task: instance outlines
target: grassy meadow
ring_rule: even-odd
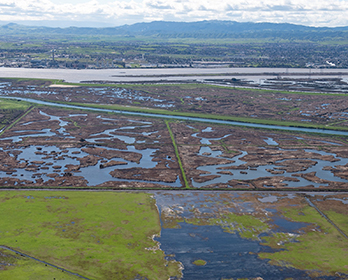
[[[157,242],[153,240],[153,236],[160,234],[160,224],[158,212],[155,201],[150,194],[142,193],[82,192],[26,191],[12,192],[0,192],[0,210],[2,214],[0,233],[1,244],[83,276],[92,279],[133,279],[137,277],[145,277],[149,279],[167,279],[171,276],[180,276],[179,264],[173,261],[169,262],[164,259],[164,254],[159,248]],[[36,279],[45,279],[47,274],[52,275],[48,270],[53,270],[39,263],[32,267],[32,261],[14,259],[15,266],[6,266],[1,275],[7,279],[29,279],[35,268]],[[65,273],[63,278],[57,275],[56,279],[74,279]]]
[[[291,236],[279,233],[273,233],[271,236],[263,237],[264,244],[282,250],[274,253],[260,253],[259,257],[270,259],[271,264],[292,266],[298,269],[317,271],[315,270],[319,270],[328,274],[333,274],[337,271],[348,274],[348,267],[347,263],[348,255],[348,241],[326,220],[312,207],[308,205],[304,205],[299,208],[286,208],[282,209],[282,215],[292,221],[308,223],[314,225],[304,233],[297,236]],[[342,229],[346,229],[347,220],[347,216],[335,212],[330,214],[339,218],[334,222]],[[291,240],[295,238],[296,242]]]

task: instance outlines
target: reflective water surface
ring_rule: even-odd
[[[297,238],[305,233],[305,229],[312,224],[301,222],[297,222],[284,217],[280,211],[284,205],[295,207],[299,202],[303,203],[296,194],[288,193],[251,193],[235,192],[231,193],[223,192],[170,192],[162,191],[154,193],[161,219],[162,228],[160,237],[155,237],[160,243],[160,247],[166,254],[168,259],[180,261],[183,266],[183,279],[254,279],[263,277],[259,279],[312,279],[307,271],[295,268],[290,265],[282,266],[272,265],[268,259],[260,258],[262,252],[274,253],[282,249],[275,249],[263,244],[263,238],[275,234],[281,234],[288,237],[286,242],[298,242]],[[333,276],[317,275],[316,279],[339,279]],[[203,260],[207,264],[200,266],[195,264],[195,260]]]

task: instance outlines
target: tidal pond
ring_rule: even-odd
[[[244,165],[248,162],[242,160],[248,154],[246,151],[242,151],[242,153],[232,158],[226,158],[220,155],[223,153],[220,151],[212,151],[210,147],[206,146],[200,148],[198,155],[206,157],[222,159],[223,158],[234,161],[233,163],[214,165],[209,165],[196,168],[207,173],[200,176],[203,177],[209,175],[214,175],[218,177],[202,183],[192,180],[192,185],[198,188],[212,184],[229,182],[228,181],[233,179],[242,180],[250,180],[262,177],[266,177],[270,176],[269,170],[284,170],[283,176],[292,177],[296,176],[296,181],[292,181],[288,183],[288,187],[303,187],[309,185],[313,185],[314,187],[325,186],[325,183],[315,183],[299,176],[303,172],[289,172],[282,168],[282,163],[289,159],[280,160],[272,164],[258,166],[251,169],[249,168],[244,173],[234,169],[232,174],[221,174],[222,169],[228,170],[227,169]],[[315,172],[318,177],[324,180],[348,183],[348,180],[337,177],[330,171],[323,168],[332,165],[331,161],[316,159],[313,165],[306,168],[306,173]],[[348,164],[348,158],[344,158],[338,157],[334,154],[316,150],[306,149],[304,151],[303,161],[309,158],[310,153],[319,154],[325,156],[332,156],[335,160],[336,158],[335,165],[344,165]],[[296,160],[300,160],[298,157]]]
[[[295,135],[282,135],[275,133],[250,133],[233,128],[229,129],[222,129],[216,126],[212,129],[203,125],[188,126],[176,125],[176,132],[185,131],[182,143],[180,148],[186,165],[189,170],[189,177],[191,185],[196,188],[204,188],[217,187],[222,185],[226,188],[234,188],[238,183],[255,184],[250,187],[267,188],[301,188],[305,187],[316,188],[326,188],[339,185],[345,187],[348,183],[348,179],[345,173],[348,159],[342,144],[324,140],[325,138],[314,139],[309,137],[299,137]]]
[[[65,148],[61,149],[55,146],[30,146],[13,149],[8,149],[7,152],[18,161],[18,167],[6,172],[0,170],[0,177],[15,177],[23,180],[34,181],[40,178],[44,183],[57,176],[65,176],[69,169],[69,166],[80,166],[84,157],[88,157],[90,154],[78,148]],[[76,176],[82,176],[87,182],[87,186],[93,186],[101,184],[108,181],[119,181],[144,182],[144,180],[138,179],[132,179],[128,180],[124,178],[116,178],[109,174],[116,168],[115,165],[108,166],[101,168],[100,166],[105,162],[105,158],[100,158],[95,164],[83,167],[79,167],[76,171],[70,171]],[[139,167],[142,168],[153,168],[158,164],[152,160],[153,154],[157,151],[154,149],[136,150],[133,146],[127,146],[126,150],[104,147],[108,152],[117,151],[125,153],[127,152],[140,154],[141,158],[139,162],[125,159],[121,157],[114,157],[109,160],[118,163],[117,169],[126,169]],[[176,187],[182,186],[178,177],[174,183],[164,182],[160,184]],[[145,182],[159,183],[154,180]]]
[[[175,169],[176,161],[171,146],[164,148],[157,143],[166,141],[156,120],[148,121],[135,118],[120,117],[112,118],[97,114],[75,114],[53,109],[42,108],[33,110],[28,117],[20,122],[12,129],[8,130],[0,140],[0,154],[3,164],[0,168],[1,184],[9,186],[38,185],[65,185],[78,187],[83,186],[95,186],[103,184],[110,186],[129,184],[153,184],[150,186],[178,187],[182,186],[179,174]],[[167,142],[171,139],[167,136]]]

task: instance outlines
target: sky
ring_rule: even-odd
[[[116,26],[141,22],[147,22],[163,20],[168,21],[183,21],[187,22],[207,20],[229,20],[241,22],[261,22],[290,23],[311,26],[324,26],[329,27],[348,26],[348,0],[312,0],[308,1],[300,0],[180,0],[121,0],[115,1],[107,0],[0,0],[0,23],[5,24],[11,22],[33,25],[40,25],[60,27],[77,26],[97,27]]]

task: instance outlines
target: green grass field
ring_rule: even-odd
[[[39,259],[58,266],[91,279],[133,279],[137,276],[153,279],[167,279],[171,276],[180,276],[179,263],[166,261],[162,252],[152,237],[160,233],[160,226],[159,217],[155,201],[150,194],[141,193],[85,192],[24,191],[20,192],[0,192],[0,210],[2,214],[0,233],[1,245],[5,245]],[[30,279],[34,269],[37,279],[46,279],[47,269],[43,269],[43,265],[38,263],[33,268],[30,263],[20,259],[16,265],[7,267],[1,274],[2,279]],[[55,279],[69,279],[59,277]]]
[[[294,267],[298,269],[311,270],[319,270],[333,275],[336,271],[343,273],[348,274],[348,267],[347,263],[348,255],[348,241],[327,221],[312,207],[308,206],[304,206],[298,209],[289,207],[282,210],[283,215],[292,221],[309,223],[315,226],[304,234],[302,234],[295,238],[297,242],[291,241],[294,237],[275,232],[272,236],[264,237],[265,245],[284,250],[274,253],[260,253],[259,257],[270,259],[271,264],[284,265]],[[334,213],[340,217],[337,224],[342,229],[347,222],[347,216]]]
[[[7,250],[0,249],[0,262],[3,264],[7,264],[7,266],[2,266],[0,273],[0,278],[3,279],[14,280],[18,279],[37,280],[50,280],[54,279],[59,280],[71,280],[82,279],[76,276],[52,267],[31,259],[24,257],[18,255]]]
[[[3,110],[26,110],[30,105],[30,104],[26,102],[20,101],[15,100],[15,97],[13,100],[9,99],[0,99],[0,109]]]
[[[0,99],[0,129],[3,129],[6,125],[10,125],[6,128],[9,128],[13,126],[20,118],[24,116],[24,112],[28,109],[27,114],[29,112],[28,108],[32,105],[30,103],[15,100],[5,99]],[[0,132],[1,136],[2,132]]]

